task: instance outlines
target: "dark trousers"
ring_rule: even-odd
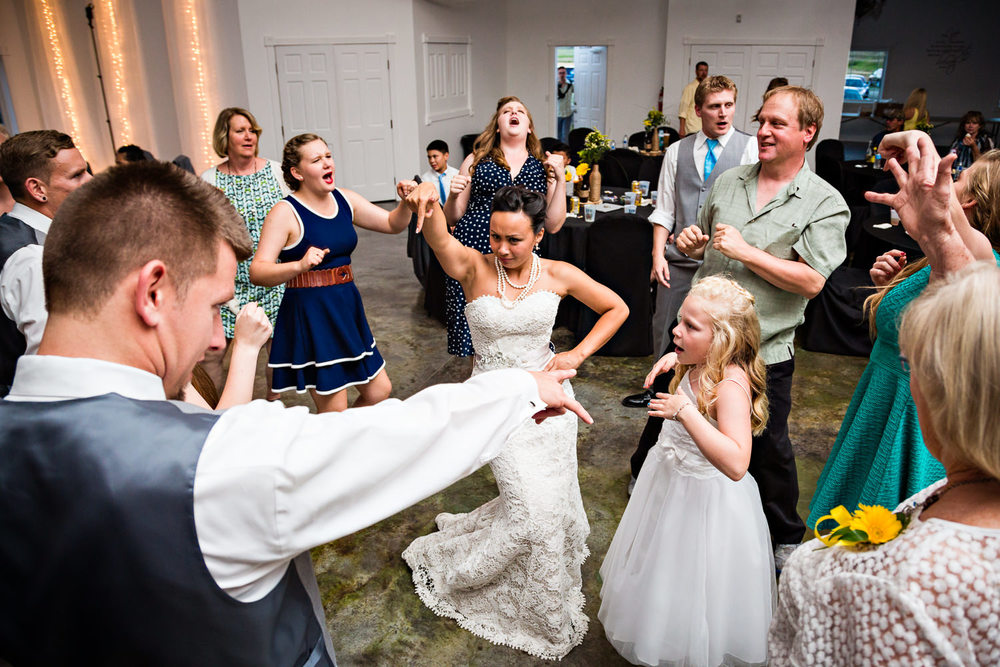
[[[794,456],[788,433],[787,422],[790,410],[792,378],[794,370],[794,358],[784,362],[768,365],[766,389],[770,410],[768,425],[762,434],[753,438],[751,457],[748,471],[758,483],[763,509],[769,528],[773,545],[800,543],[805,531],[805,526],[796,509],[799,493]],[[637,476],[649,450],[657,441],[662,424],[662,418],[649,417],[631,461],[632,475]],[[653,391],[666,392],[672,373],[659,375],[653,385]]]

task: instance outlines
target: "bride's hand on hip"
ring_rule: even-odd
[[[573,370],[577,369],[584,359],[581,355],[572,350],[556,354],[543,369],[544,371]]]
[[[575,370],[561,370],[549,372],[529,371],[530,375],[535,379],[539,392],[539,396],[547,407],[531,416],[537,423],[541,423],[546,418],[563,414],[568,410],[578,415],[585,423],[592,424],[593,419],[578,401],[566,394],[562,387],[562,382],[576,375]]]

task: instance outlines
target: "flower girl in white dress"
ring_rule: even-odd
[[[759,357],[760,329],[751,293],[727,278],[712,275],[696,283],[683,303],[673,333],[676,350],[659,359],[647,378],[647,387],[655,376],[677,366],[670,392],[650,401],[649,414],[665,418],[657,445],[650,451],[601,568],[602,585],[599,617],[609,640],[620,654],[634,664],[699,666],[762,664],[767,662],[767,635],[775,600],[773,554],[756,482],[748,473],[752,434],[763,430],[767,419],[764,363]]]

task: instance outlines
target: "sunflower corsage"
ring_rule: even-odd
[[[829,514],[822,517],[815,523],[815,536],[825,545],[819,549],[840,546],[853,551],[865,551],[870,550],[897,537],[906,527],[910,520],[910,515],[902,512],[894,513],[882,506],[861,504],[853,514],[842,505],[835,508]],[[828,520],[836,521],[838,525],[828,533],[820,534],[820,524]]]

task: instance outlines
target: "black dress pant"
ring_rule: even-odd
[[[769,528],[773,545],[799,543],[804,535],[805,526],[796,509],[799,493],[795,463],[787,425],[791,402],[791,390],[795,358],[767,366],[766,391],[770,408],[770,415],[767,427],[762,434],[753,438],[751,457],[748,471],[758,483],[763,509]],[[656,444],[662,424],[662,418],[649,417],[636,450],[630,459],[632,474],[637,477],[650,448]],[[654,392],[667,392],[673,372],[658,376],[653,385]],[[664,353],[672,349],[672,344]]]

